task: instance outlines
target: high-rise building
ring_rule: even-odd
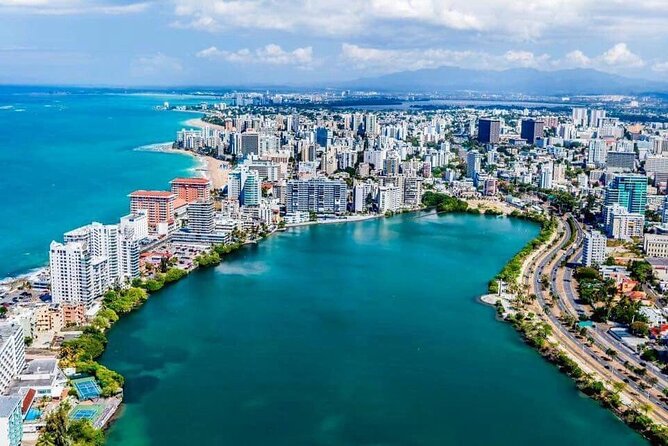
[[[635,167],[635,160],[636,156],[633,151],[630,152],[622,151],[607,152],[606,165],[608,168],[619,169],[626,171],[633,171]]]
[[[192,232],[197,233],[208,234],[214,232],[214,215],[213,200],[200,200],[188,204],[187,210],[188,218],[188,229]]]
[[[142,210],[148,211],[148,217],[149,231],[161,234],[166,234],[169,230],[170,226],[174,223],[174,202],[176,197],[175,193],[163,191],[156,191],[138,190],[130,194],[130,207],[131,213],[135,214]]]
[[[330,180],[318,178],[309,180],[292,180],[288,181],[286,191],[286,209],[287,213],[304,212],[329,213],[339,214],[347,211],[347,187],[345,182],[340,180]]]
[[[595,164],[601,166],[606,164],[607,156],[607,145],[605,141],[600,139],[594,139],[589,142],[589,146],[587,152],[587,162],[591,164]]]
[[[599,110],[591,110],[590,114],[589,125],[591,127],[598,127],[599,125],[599,121],[604,118],[606,117],[606,112],[607,111],[598,109]]]
[[[422,187],[423,179],[419,177],[414,176],[410,176],[405,179],[404,186],[403,205],[411,207],[419,206],[421,204],[422,192]]]
[[[495,196],[498,192],[497,179],[495,178],[487,178],[484,183],[483,192],[485,196]]]
[[[606,189],[604,206],[609,206],[614,204],[618,204],[625,208],[628,212],[645,215],[647,200],[647,177],[643,175],[631,174],[616,175]]]
[[[170,182],[172,193],[179,199],[183,200],[187,203],[200,200],[208,200],[210,197],[210,192],[211,184],[209,180],[205,178],[176,178]]]
[[[500,137],[500,129],[501,125],[500,120],[493,118],[480,118],[478,122],[478,135],[477,139],[480,143],[487,144],[498,144]]]
[[[64,244],[53,241],[50,246],[50,258],[49,258],[52,300],[55,303],[83,304],[87,307],[91,305],[96,296],[94,292],[92,257],[85,242],[72,242]]]
[[[535,144],[538,139],[542,139],[543,137],[544,122],[540,120],[530,119],[523,119],[521,123],[521,138],[526,140],[528,144]]]
[[[546,163],[541,166],[539,184],[540,189],[552,189],[552,185],[553,171],[551,163]]]
[[[9,396],[0,396],[0,446],[20,446],[22,441],[23,431],[22,398],[18,395],[13,395]]]
[[[645,234],[644,239],[644,250],[647,257],[651,257],[668,258],[668,235],[649,234]]]
[[[395,186],[380,186],[378,190],[377,202],[378,206],[378,210],[380,213],[391,212],[395,212],[401,208],[400,193],[399,189]]]
[[[606,226],[606,230],[609,236],[614,238],[627,240],[638,237],[642,237],[644,230],[644,214],[629,212],[624,206],[617,204],[605,206]]]
[[[253,155],[259,155],[259,148],[260,144],[259,139],[259,134],[255,132],[245,132],[241,134],[241,152],[244,156]]]
[[[332,130],[322,127],[318,127],[316,130],[316,142],[320,147],[326,148],[330,146],[332,142]]]
[[[0,392],[4,393],[7,389],[13,380],[17,379],[20,373],[25,367],[26,363],[25,358],[25,345],[24,332],[20,323],[16,322],[4,322],[0,324]]]
[[[582,261],[585,266],[601,265],[605,262],[606,256],[607,237],[598,231],[590,231],[585,234],[583,249],[583,254]]]
[[[588,112],[586,108],[572,108],[572,116],[573,124],[577,127],[582,127],[588,124]]]
[[[471,178],[475,180],[476,176],[481,170],[481,157],[480,153],[474,150],[472,150],[467,153],[467,177]]]

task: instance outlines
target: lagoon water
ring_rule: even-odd
[[[175,133],[192,114],[155,111],[154,106],[162,105],[165,100],[195,102],[181,97],[95,93],[73,89],[0,87],[0,189],[4,191],[0,214],[0,279],[44,265],[47,261],[50,240],[61,240],[63,232],[95,220],[110,224],[129,211],[127,194],[136,188],[167,188],[169,179],[186,173],[195,166],[190,156],[137,151],[139,146],[175,140]]]
[[[199,271],[150,298],[140,310],[122,319],[109,333],[109,346],[101,362],[127,376],[124,410],[109,432],[109,446],[182,445],[439,445],[644,445],[644,441],[606,410],[579,394],[573,383],[522,343],[510,325],[496,321],[493,309],[475,301],[485,290],[488,279],[539,230],[525,221],[471,216],[405,215],[387,219],[293,229],[235,253],[214,269]]]

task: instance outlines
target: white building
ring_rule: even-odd
[[[598,231],[591,231],[585,234],[583,249],[583,254],[582,263],[586,266],[601,265],[605,262],[606,256],[607,237]]]
[[[16,394],[11,396],[0,396],[0,446],[20,446],[22,441],[23,431],[22,402],[22,398]]]
[[[590,141],[587,153],[588,158],[587,159],[588,163],[593,164],[599,165],[603,165],[606,163],[607,155],[607,146],[605,140],[595,139]]]
[[[72,242],[65,244],[53,241],[50,246],[50,257],[51,295],[54,303],[65,303],[91,305],[95,297],[93,289],[93,268],[91,255],[85,242]]]
[[[616,239],[622,239],[627,240],[634,237],[642,237],[644,228],[644,215],[635,213],[630,213],[625,207],[615,204],[614,205],[605,207],[607,219],[606,229],[609,236]]]
[[[0,323],[0,392],[5,392],[13,381],[19,377],[20,372],[24,369],[26,364],[25,357],[25,348],[24,333],[20,324],[12,322]]]
[[[668,258],[668,235],[646,234],[644,238],[644,250],[647,256],[650,257]]]
[[[395,186],[381,186],[379,188],[377,200],[378,205],[378,209],[380,213],[384,213],[389,211],[394,212],[400,209],[401,205],[401,197],[400,190]]]

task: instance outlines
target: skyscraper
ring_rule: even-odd
[[[521,138],[525,139],[528,144],[535,144],[538,139],[543,137],[544,122],[540,120],[530,119],[523,119],[521,123]]]
[[[492,118],[480,118],[478,124],[478,135],[477,139],[480,143],[487,144],[498,144],[500,137],[500,120]]]
[[[605,200],[605,206],[609,206],[614,204],[618,204],[624,207],[631,213],[635,213],[644,215],[647,202],[647,177],[643,175],[631,174],[617,175],[606,189]]]
[[[595,264],[601,265],[605,262],[606,256],[606,251],[607,237],[598,231],[590,231],[585,234],[583,249],[583,264],[586,266],[591,266]]]
[[[467,177],[471,178],[475,180],[476,176],[481,170],[481,157],[480,153],[474,150],[472,150],[467,153]]]

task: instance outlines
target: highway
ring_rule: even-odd
[[[654,409],[652,415],[665,424],[668,420],[668,409],[660,399],[644,390],[635,382],[626,375],[624,371],[610,366],[610,362],[605,360],[603,352],[589,346],[571,332],[552,311],[544,311],[544,315],[553,327],[553,334],[563,341],[562,345],[576,357],[581,359],[590,368],[596,371],[602,376],[611,381],[619,381],[626,382],[629,388],[634,391],[634,399],[649,402]],[[531,263],[525,272],[524,278],[529,290],[533,290],[539,304],[542,309],[550,308],[541,285],[541,277],[546,270],[550,279],[550,286],[557,297],[558,296],[556,284],[557,270],[560,264],[574,253],[574,246],[564,251],[570,237],[571,231],[570,227],[561,220],[560,225],[564,230],[564,234],[556,245],[545,254],[537,256]],[[562,300],[557,298],[556,302],[561,312],[565,314],[570,314]],[[550,266],[549,270],[545,269]]]
[[[640,368],[645,367],[657,379],[657,383],[660,391],[668,387],[668,380],[658,367],[653,363],[643,361],[638,354],[617,339],[608,331],[607,326],[596,325],[590,329],[590,332],[599,345],[601,345],[604,350],[609,349],[615,350],[617,354],[615,359],[622,364],[627,361],[635,366]],[[552,287],[557,295],[566,297],[565,304],[573,310],[566,312],[576,317],[581,313],[586,313],[585,308],[577,302],[577,292],[575,291],[572,279],[574,270],[582,254],[581,244],[576,242],[573,247],[568,252],[573,253],[565,259],[570,262],[563,268],[558,268],[562,271],[561,278],[563,280],[558,280],[560,275],[558,270],[552,281]],[[575,222],[578,232],[576,240],[582,240],[584,235],[580,224]],[[557,293],[560,287],[562,292]],[[668,406],[664,405],[668,410]]]

